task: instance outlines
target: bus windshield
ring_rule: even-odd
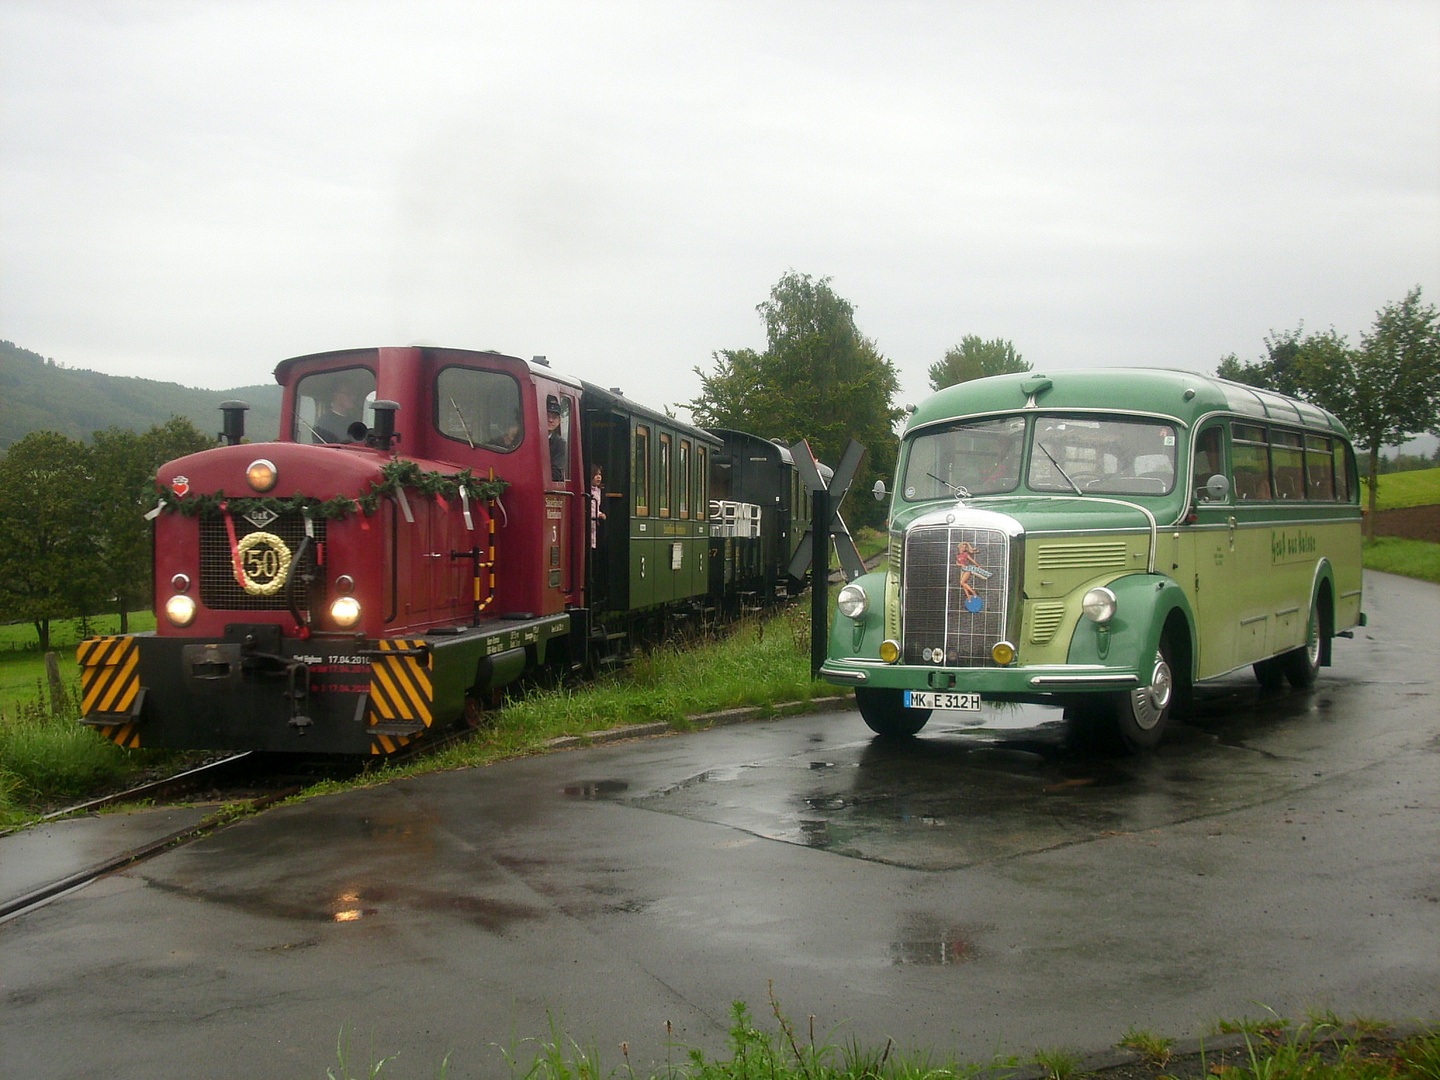
[[[1176,426],[1162,421],[1089,415],[1042,415],[1034,418],[1015,416],[949,424],[924,431],[911,440],[901,491],[904,499],[911,502],[1007,493],[1019,489],[1022,476],[1029,491],[1081,494],[1164,495],[1174,490],[1177,452]]]

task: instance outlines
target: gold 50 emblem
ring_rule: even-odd
[[[281,538],[269,532],[257,531],[247,535],[238,542],[236,548],[243,589],[252,595],[265,596],[273,595],[285,586],[293,559],[290,550]]]

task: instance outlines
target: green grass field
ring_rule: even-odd
[[[1379,476],[1377,506],[1379,510],[1398,509],[1426,505],[1440,504],[1440,468],[1427,469],[1387,474]],[[1368,484],[1366,478],[1362,477],[1361,503],[1368,506]]]

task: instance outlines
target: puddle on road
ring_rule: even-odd
[[[810,747],[791,755],[709,770],[633,800],[637,806],[737,828],[753,835],[841,855],[921,869],[952,869],[1153,829],[1251,803],[1299,782],[1296,774],[1275,772],[1288,729],[1326,714],[1333,694],[1297,693],[1263,698],[1240,678],[1203,692],[1196,721],[1180,725],[1159,750],[1132,756],[1106,751],[1074,738],[1057,709],[1025,705],[988,719],[982,728],[938,715],[917,739],[834,739],[822,759]]]
[[[607,799],[616,797],[629,790],[630,784],[622,780],[609,779],[611,780],[588,781],[563,787],[563,794],[573,799],[586,800]]]
[[[972,963],[982,955],[976,940],[979,934],[994,928],[950,924],[929,915],[920,915],[907,920],[898,930],[897,937],[889,943],[888,952],[893,965],[948,966]]]

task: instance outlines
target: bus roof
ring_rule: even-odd
[[[1308,402],[1212,376],[1179,370],[1117,367],[1008,374],[968,381],[941,390],[922,402],[907,422],[906,431],[962,416],[1010,413],[1028,406],[1048,411],[1065,410],[1130,412],[1168,416],[1187,426],[1209,414],[1226,413],[1340,433],[1348,437],[1348,431],[1335,415]]]

